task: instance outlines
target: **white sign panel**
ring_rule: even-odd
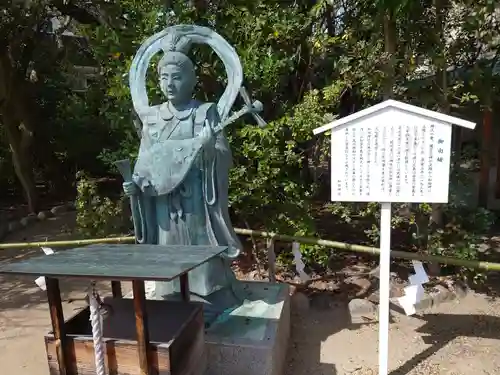
[[[331,140],[331,160],[332,201],[375,202],[409,202],[446,203],[448,198],[451,138],[451,124],[396,110],[389,110],[382,113],[376,113],[332,129]]]

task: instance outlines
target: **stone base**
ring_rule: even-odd
[[[210,326],[205,335],[207,358],[207,375],[283,375],[290,332],[290,301],[288,285],[263,282],[243,282],[243,286],[247,299],[244,304],[226,316],[220,318]]]
[[[204,375],[283,375],[284,367],[290,334],[290,298],[288,284],[274,284],[266,282],[240,281],[245,302],[229,314],[220,316],[205,332],[205,350],[207,354],[207,371]],[[146,282],[146,293],[148,299],[157,299],[154,290],[154,282]],[[128,293],[124,298],[131,298],[133,293]]]

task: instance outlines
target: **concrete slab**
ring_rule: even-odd
[[[290,333],[290,299],[288,285],[263,282],[243,282],[243,287],[247,299],[244,304],[235,310],[227,317],[212,324],[206,332],[207,370],[206,375],[283,375]]]

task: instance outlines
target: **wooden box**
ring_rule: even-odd
[[[206,358],[204,338],[204,324],[201,304],[194,303],[148,300],[146,304],[149,326],[151,374],[172,375],[202,375],[206,367]],[[107,374],[112,375],[140,375],[139,358],[136,343],[136,327],[133,303],[132,299],[110,299],[104,301],[113,308],[109,317],[104,320],[104,334]],[[67,339],[66,349],[69,360],[67,375],[95,375],[95,366],[94,351],[91,327],[89,319],[90,315],[89,306],[66,321],[65,328]],[[45,336],[47,356],[51,375],[61,375],[58,366],[56,351],[56,341],[52,332]]]

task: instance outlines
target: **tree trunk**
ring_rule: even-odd
[[[388,60],[385,66],[385,77],[383,89],[383,95],[384,101],[393,97],[393,88],[395,79],[395,75],[397,39],[397,31],[393,13],[391,9],[386,9],[383,16],[384,36],[384,50],[387,55]]]
[[[191,6],[193,6],[195,10],[195,12],[196,22],[201,25],[202,24],[208,26],[206,17],[208,10],[208,1],[206,0],[191,0]]]
[[[6,132],[11,152],[13,165],[16,175],[21,183],[30,212],[36,212],[37,204],[37,195],[33,169],[33,164],[31,160],[31,156],[29,151],[32,139],[32,134],[25,129],[21,130],[24,126],[21,124],[10,114],[4,112],[2,115],[3,122]]]
[[[2,104],[0,108],[1,119],[6,131],[7,139],[11,152],[13,165],[17,176],[22,186],[29,210],[35,213],[37,206],[37,194],[34,175],[34,169],[31,150],[34,138],[34,117],[31,112],[35,110],[35,106],[30,106],[31,101],[24,93],[24,87],[26,83],[24,77],[20,77],[12,65],[8,55],[5,52],[0,58],[0,92],[3,96]]]
[[[481,130],[480,155],[480,171],[479,190],[478,203],[480,207],[487,208],[488,204],[489,189],[490,183],[491,155],[492,135],[493,137],[492,124],[492,113],[491,108],[488,104],[483,110],[482,115],[483,116]]]
[[[446,44],[444,38],[445,17],[449,0],[434,0],[436,19],[434,30],[436,52],[433,58],[436,69],[436,74],[434,82],[434,88],[437,93],[438,111],[449,114],[450,108],[448,93],[447,65],[446,52]],[[429,230],[433,232],[444,226],[444,216],[443,205],[435,203],[431,205],[432,209],[431,216],[429,219]],[[441,266],[437,263],[431,263],[429,266],[430,273],[433,275],[440,275]]]
[[[335,11],[335,7],[334,9],[333,3],[327,3],[325,9],[325,13],[324,15],[328,34],[330,37],[334,37],[336,32]]]
[[[434,34],[436,38],[435,45],[437,49],[434,60],[434,63],[437,69],[436,70],[435,89],[438,94],[438,111],[446,114],[450,114],[450,106],[448,94],[447,60],[446,57],[446,44],[444,38],[445,17],[448,7],[449,0],[434,0],[436,15],[435,32]],[[444,224],[443,219],[443,204],[432,204],[431,225],[440,229]]]

